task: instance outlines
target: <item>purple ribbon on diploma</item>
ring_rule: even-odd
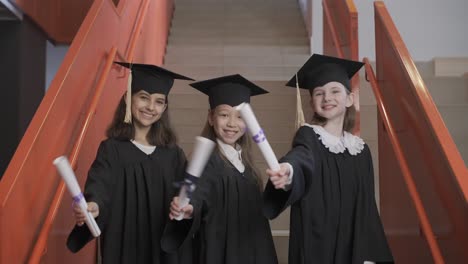
[[[199,178],[194,176],[187,173],[185,173],[186,175],[184,180],[179,182],[175,182],[174,185],[175,187],[180,188],[183,186],[187,187],[186,188],[187,197],[190,199],[191,199],[192,195],[195,190],[197,181],[199,180]]]
[[[73,202],[72,203],[72,208],[73,208],[75,204],[80,202],[80,200],[84,198],[84,197],[83,193],[80,192],[79,194],[73,197],[72,198]]]
[[[79,203],[81,199],[85,198],[84,197],[83,193],[79,193],[79,194],[73,197],[73,203]]]
[[[260,129],[260,130],[257,134],[252,137],[254,142],[258,144],[266,140],[266,139],[263,129]]]

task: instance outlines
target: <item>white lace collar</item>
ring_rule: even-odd
[[[220,140],[218,139],[217,138],[217,142],[220,147],[220,148],[224,155],[237,170],[241,173],[245,172],[245,167],[242,161],[242,155],[241,157],[242,150],[238,144],[236,144],[236,148],[235,148],[230,145],[226,144]]]
[[[320,140],[325,147],[331,152],[336,154],[340,153],[344,153],[346,148],[351,155],[356,155],[360,153],[364,148],[364,141],[359,137],[345,131],[343,137],[338,137],[332,134],[325,130],[322,126],[317,125],[303,124],[306,126],[313,128],[316,134],[318,134]]]

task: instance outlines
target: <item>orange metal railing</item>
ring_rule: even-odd
[[[74,223],[68,202],[62,203],[64,186],[51,163],[55,157],[68,153],[80,183],[84,182],[89,167],[94,158],[99,142],[103,139],[106,126],[112,118],[115,107],[125,90],[126,74],[111,63],[115,60],[131,60],[162,65],[173,6],[172,0],[160,1],[143,0],[139,1],[120,0],[117,7],[112,0],[96,0],[91,7],[50,87],[25,134],[0,183],[0,232],[2,236],[0,243],[0,263],[63,263],[79,263],[92,261],[94,257],[94,246],[87,247],[77,254],[73,255],[65,248],[65,240]],[[151,47],[144,43],[159,43]]]
[[[358,14],[355,6],[353,0],[322,0],[323,12],[323,46],[324,54],[354,60],[359,60],[358,24]],[[353,84],[353,88],[356,88],[359,83],[357,80],[357,83]]]
[[[436,263],[444,263],[439,245],[436,240],[425,209],[422,203],[421,198],[412,177],[406,160],[403,154],[403,152],[398,140],[396,132],[389,120],[389,115],[383,103],[382,96],[373,70],[368,59],[364,58],[366,74],[370,82],[376,99],[379,112],[382,121],[384,125],[401,170],[406,184],[421,223],[424,235],[428,242],[434,259]]]
[[[70,163],[72,167],[76,167],[77,160],[87,132],[99,102],[101,94],[114,61],[117,49],[113,47],[110,52],[105,64],[103,71],[98,82],[96,92],[94,96],[90,107],[89,108],[84,124],[75,143],[70,155]],[[28,263],[39,263],[42,258],[46,248],[50,231],[54,222],[65,191],[65,186],[63,181],[61,181],[53,199],[44,223],[40,231],[39,236],[35,244],[30,258]]]
[[[375,94],[380,115],[378,124],[381,215],[397,263],[427,263],[433,261],[437,263],[460,263],[467,259],[468,233],[468,175],[465,165],[416,67],[383,2],[375,2],[376,66],[376,78],[366,58],[366,71]],[[425,240],[420,239],[421,228]]]
[[[327,55],[353,60],[359,60],[358,26],[358,14],[355,6],[353,0],[322,0],[323,12],[323,53]],[[359,81],[359,76],[355,76],[351,81],[351,90],[355,93],[356,101],[355,105],[357,112],[354,133],[359,134],[360,130]]]

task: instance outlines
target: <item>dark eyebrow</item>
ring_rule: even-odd
[[[147,92],[143,90],[140,90],[138,93],[138,94],[143,95],[149,95],[147,96],[151,95]]]

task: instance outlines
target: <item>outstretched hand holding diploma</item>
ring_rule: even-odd
[[[267,173],[276,189],[284,189],[287,184],[289,184],[290,177],[289,176],[291,172],[289,165],[285,163],[279,164],[275,155],[269,143],[254,114],[252,109],[248,103],[243,103],[236,107],[236,108],[240,113],[243,119],[246,124],[254,142],[257,144],[269,167],[269,169],[267,169]]]
[[[91,233],[94,237],[98,237],[101,233],[100,229],[96,222],[94,218],[99,214],[99,209],[96,203],[92,202],[87,204],[76,179],[76,177],[69,163],[67,158],[65,156],[61,156],[56,158],[53,163],[56,167],[59,173],[63,179],[73,199],[74,203],[74,210],[78,224],[85,222],[87,225]]]
[[[73,203],[73,211],[75,215],[76,224],[79,226],[81,226],[85,223],[87,215],[81,209],[81,208],[78,203]],[[91,214],[93,218],[97,218],[99,215],[99,207],[97,203],[93,202],[87,202],[87,209],[90,214]]]
[[[191,161],[189,163],[186,170],[186,177],[181,187],[178,197],[175,197],[171,203],[170,214],[169,216],[171,220],[175,219],[177,220],[181,220],[185,218],[190,218],[193,211],[193,207],[189,203],[191,195],[194,191],[196,187],[197,182],[202,173],[209,158],[216,144],[213,141],[203,137],[196,137],[194,149]]]
[[[290,165],[286,163],[279,163],[280,169],[276,171],[270,170],[272,169],[267,169],[267,174],[275,189],[286,189],[286,188],[291,182],[290,173],[291,175]]]

